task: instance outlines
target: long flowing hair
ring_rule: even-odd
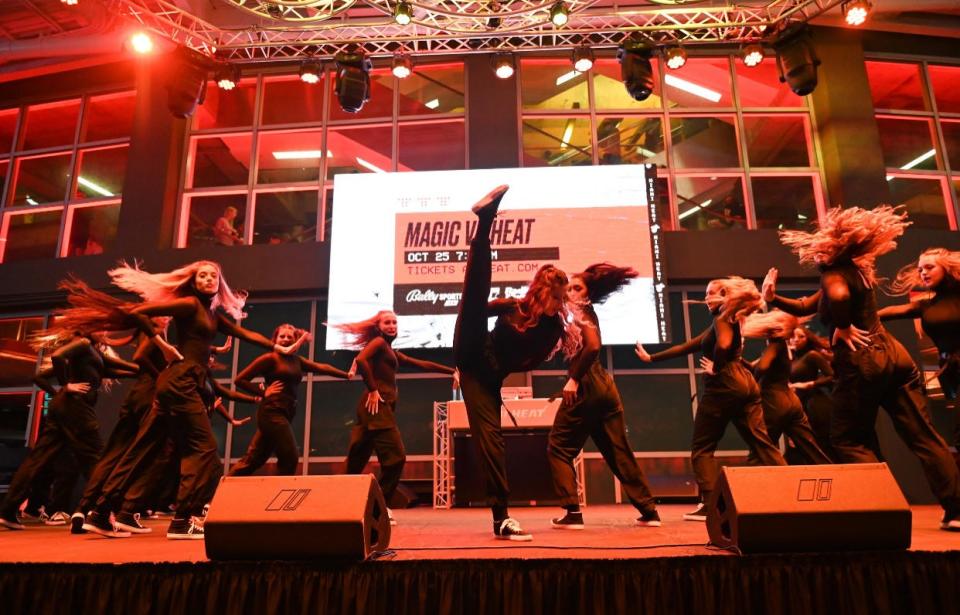
[[[807,340],[807,349],[797,349],[801,354],[811,350],[824,351],[831,352],[831,347],[829,341],[807,327],[805,326],[801,325],[797,328],[805,333]]]
[[[569,281],[566,273],[554,266],[549,264],[541,267],[535,275],[524,297],[519,300],[517,308],[521,316],[520,322],[513,325],[521,332],[538,325],[546,305],[550,302],[557,287],[565,287]],[[559,350],[568,359],[575,357],[582,346],[582,338],[577,309],[566,301],[562,301],[558,314],[563,324],[563,331],[559,340],[548,359],[553,357]]]
[[[120,288],[139,295],[145,302],[167,301],[192,294],[192,285],[197,272],[203,265],[213,266],[219,273],[219,287],[211,302],[211,309],[222,308],[226,313],[238,320],[242,320],[246,315],[243,310],[247,296],[246,291],[235,291],[231,289],[222,274],[222,269],[217,262],[201,260],[189,264],[169,272],[153,274],[141,269],[138,263],[130,264],[123,262],[117,267],[108,271],[113,284]]]
[[[574,275],[582,279],[587,289],[587,294],[591,303],[598,304],[604,302],[609,296],[618,291],[631,279],[639,276],[639,272],[630,267],[620,267],[607,262],[603,262],[590,265],[583,272]]]
[[[714,285],[719,287],[723,297],[719,312],[720,316],[732,322],[739,321],[751,314],[763,308],[764,304],[762,296],[753,281],[739,276],[728,276],[728,277],[711,280],[708,285]],[[706,304],[706,300],[687,300],[688,303]]]
[[[747,316],[741,324],[741,332],[743,337],[755,339],[788,339],[793,336],[794,331],[799,325],[799,319],[795,316],[780,310],[773,310],[767,313],[756,312]]]
[[[780,232],[780,241],[798,255],[801,264],[820,264],[831,265],[845,259],[853,262],[870,286],[877,282],[875,262],[878,257],[894,250],[897,245],[897,240],[911,223],[907,219],[907,214],[903,205],[895,206],[884,205],[870,210],[857,207],[829,209],[814,232],[794,230]]]
[[[274,329],[271,337],[271,341],[276,345],[278,336],[281,330],[285,328],[289,328],[293,330],[295,339],[296,339],[303,335],[306,331],[295,326],[295,325],[288,323],[282,323]]]
[[[363,348],[373,340],[381,335],[379,323],[384,316],[395,313],[390,310],[380,310],[373,316],[365,320],[352,323],[345,323],[329,325],[341,331],[347,338],[347,344],[353,348],[359,350]],[[274,343],[277,334],[280,328],[279,326],[274,333]]]
[[[66,292],[68,307],[58,309],[54,311],[48,327],[35,333],[31,338],[31,344],[38,350],[56,348],[78,335],[89,337],[96,335],[96,341],[106,346],[121,346],[131,342],[135,336],[132,332],[116,338],[109,337],[105,332],[129,331],[131,327],[127,321],[124,309],[134,305],[93,289],[78,278],[70,277],[60,282],[57,288]]]
[[[919,265],[919,259],[900,269],[894,281],[889,285],[891,293],[897,295],[905,295],[914,289],[922,286],[918,269]],[[950,251],[944,248],[937,247],[924,250],[920,256],[932,256],[935,260],[944,270],[946,275],[960,283],[960,251]]]

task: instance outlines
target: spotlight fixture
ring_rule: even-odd
[[[402,26],[410,24],[412,20],[412,8],[410,4],[404,0],[399,0],[394,8],[393,17],[396,23]]]
[[[136,54],[144,55],[151,53],[155,47],[152,39],[146,32],[138,31],[131,36],[129,40],[130,47]]]
[[[224,64],[216,70],[214,78],[217,84],[222,90],[229,91],[235,88],[239,82],[240,78],[240,70],[239,66]]]
[[[67,6],[75,6],[77,5],[79,0],[61,0],[61,3]]]
[[[166,83],[168,109],[175,118],[187,118],[192,116],[198,105],[202,104],[206,93],[207,72],[203,66],[205,60],[186,48],[180,47],[176,52],[175,58],[169,70]]]
[[[674,70],[678,69],[684,66],[687,60],[687,55],[684,49],[680,45],[668,48],[665,54],[666,65],[671,69]]]
[[[594,55],[592,50],[587,46],[583,45],[574,49],[572,60],[574,68],[577,72],[582,73],[589,71],[592,67],[594,62]]]
[[[750,67],[754,67],[760,64],[764,58],[764,52],[762,46],[757,43],[752,43],[744,47],[741,52],[741,59],[745,66]]]
[[[617,57],[621,65],[621,77],[628,94],[637,101],[644,101],[653,93],[655,85],[651,60],[655,47],[650,41],[640,36],[632,35],[625,39],[618,48]]]
[[[813,92],[817,85],[817,67],[821,63],[815,53],[809,28],[804,23],[795,23],[787,26],[778,32],[773,42],[773,46],[777,55],[777,62],[780,75],[780,81],[786,83],[797,96],[805,96]]]
[[[335,59],[337,66],[335,90],[340,106],[345,112],[356,113],[360,111],[370,95],[370,81],[369,72],[372,67],[372,63],[365,55],[362,50],[355,49],[348,51],[342,51],[336,54]]]
[[[554,26],[561,27],[567,24],[569,20],[569,10],[563,0],[557,0],[551,7],[549,13],[549,17]]]
[[[514,59],[511,53],[499,53],[494,56],[494,68],[496,76],[502,79],[507,79],[513,76],[515,70]]]
[[[392,63],[392,74],[399,79],[403,79],[409,76],[412,72],[413,64],[411,58],[402,52],[399,52],[394,55]]]
[[[496,29],[500,27],[502,23],[502,17],[494,15],[487,19],[487,29]],[[503,8],[499,0],[491,0],[489,7],[489,11],[492,13],[497,13]]]
[[[306,60],[301,65],[299,71],[299,77],[304,83],[313,84],[319,82],[321,74],[322,68],[320,63],[314,60]]]
[[[841,5],[841,9],[847,24],[853,26],[859,26],[863,24],[868,16],[873,4],[867,0],[846,0]]]

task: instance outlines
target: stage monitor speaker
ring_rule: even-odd
[[[911,510],[886,463],[863,464],[800,466],[724,467],[708,506],[707,529],[712,544],[744,553],[814,551],[907,549],[911,541]]]
[[[388,547],[390,538],[390,524],[382,492],[372,474],[365,475],[224,477],[211,503],[205,526],[206,553],[209,558],[223,560],[273,559],[286,560],[322,559],[361,560]]]

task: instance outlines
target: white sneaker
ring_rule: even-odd
[[[502,521],[498,527],[495,527],[495,537],[502,540],[521,541],[533,541],[533,536],[522,529],[518,521],[512,518],[507,518]]]
[[[393,513],[392,509],[388,508],[386,508],[389,519],[390,525],[392,526],[396,526],[397,522],[393,514]]]
[[[43,523],[48,526],[63,526],[67,525],[70,521],[70,516],[64,512],[60,511],[43,520]]]

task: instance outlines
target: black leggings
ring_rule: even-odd
[[[257,410],[257,431],[253,437],[244,456],[230,471],[231,476],[250,476],[264,465],[271,455],[275,453],[277,457],[277,475],[294,475],[299,458],[299,452],[295,436],[292,429],[291,420],[296,407],[296,398],[279,393],[263,400]]]

